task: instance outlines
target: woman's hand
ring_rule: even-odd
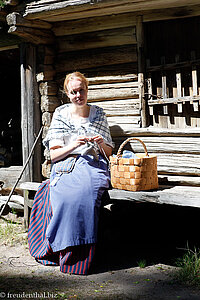
[[[104,143],[104,141],[101,135],[96,135],[98,136],[95,136],[89,139],[89,141],[94,142],[95,142],[99,145],[103,143]]]
[[[59,146],[55,146],[50,149],[50,154],[52,162],[55,162],[60,160],[66,157],[71,154],[72,150],[73,151],[80,146],[83,145],[89,140],[88,137],[84,136],[79,136],[76,140],[72,141],[69,145],[63,147]]]
[[[89,139],[89,141],[94,142],[96,142],[98,145],[101,152],[104,156],[106,155],[108,159],[112,154],[112,149],[109,145],[105,144],[105,143],[102,136],[100,135],[96,135],[98,136],[95,136]]]

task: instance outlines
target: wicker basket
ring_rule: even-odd
[[[111,176],[111,183],[113,188],[127,190],[132,191],[149,190],[158,188],[157,163],[157,156],[149,155],[146,147],[144,143],[140,139],[136,138],[129,138],[123,142],[119,148],[118,152],[116,157],[110,156]],[[135,140],[139,141],[142,145],[144,149],[145,153],[144,154],[140,153],[135,154],[139,157],[135,159],[126,158],[122,158],[121,152],[124,146],[131,140]]]

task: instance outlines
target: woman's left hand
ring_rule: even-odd
[[[93,137],[89,140],[92,142],[95,142],[99,145],[103,143],[104,143],[104,141],[101,135],[98,135]]]

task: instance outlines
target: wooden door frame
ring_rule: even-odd
[[[20,47],[20,59],[21,71],[20,69],[21,77],[21,117],[22,139],[22,143],[23,165],[24,165],[28,157],[35,140],[36,136],[37,136],[41,126],[41,119],[40,100],[37,81],[36,78],[36,46],[29,43],[23,43]],[[23,177],[23,181],[41,181],[41,140],[37,144],[33,155],[30,160],[28,165],[25,170]]]

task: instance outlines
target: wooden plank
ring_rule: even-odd
[[[166,174],[164,175],[158,174],[159,183],[162,185],[176,185],[193,186],[200,186],[200,177],[198,176],[184,176],[172,175]]]
[[[158,161],[158,174],[167,174],[185,176],[199,176],[200,174],[200,167],[199,162],[200,156],[198,155],[193,155],[174,154],[170,156],[171,155],[166,155],[161,153],[157,153]]]
[[[115,100],[113,104],[113,101],[107,101],[95,102],[95,104],[103,108],[107,116],[116,116],[120,115],[121,116],[140,115],[139,107],[139,103],[138,99],[127,99],[123,100]]]
[[[122,190],[112,189],[108,191],[111,201],[115,200],[126,201],[130,201],[149,202],[163,204],[168,204],[184,206],[200,207],[200,197],[199,199],[200,187],[176,186],[171,186],[161,185],[158,190],[150,191],[145,191],[133,192]],[[22,184],[21,187],[23,189],[36,191],[41,183],[32,183],[28,182]]]
[[[127,117],[119,116],[115,116],[107,117],[111,132],[112,136],[115,136],[124,135],[127,129],[127,127],[129,131],[132,127],[133,131],[135,127],[140,127],[141,120],[141,116],[140,115],[138,116],[125,116]]]
[[[24,165],[29,155],[31,149],[34,143],[35,137],[37,135],[40,128],[40,103],[39,99],[38,88],[36,80],[36,50],[34,46],[29,44],[30,45],[22,45],[21,48],[21,107],[22,119],[21,123],[22,127],[22,141],[23,161],[23,165]],[[41,178],[40,165],[41,167],[41,145],[38,143],[36,146],[34,154],[30,160],[28,165],[25,170],[23,177],[23,179],[31,181],[36,180],[40,180]]]
[[[59,53],[82,50],[88,49],[97,48],[126,45],[136,44],[135,28],[131,28],[127,27],[129,28],[116,29],[110,30],[98,31],[90,33],[86,33],[78,34],[70,36],[59,37],[57,40],[58,49],[58,53]]]
[[[57,95],[58,87],[55,81],[49,81],[45,82],[41,82],[39,86],[39,90],[41,95]]]
[[[26,40],[26,41],[30,42],[34,44],[50,44],[54,43],[54,39],[53,34],[49,31],[40,29],[24,27],[20,26],[11,26],[8,31],[8,33],[11,33],[16,35]]]
[[[89,85],[88,90],[92,90],[90,91],[97,89],[102,90],[100,89],[105,89],[109,90],[111,88],[115,89],[122,88],[137,88],[138,86],[138,81],[130,81],[126,82],[118,82],[112,83],[114,82],[108,82],[99,84],[95,84]]]
[[[53,24],[52,31],[54,32],[55,36],[63,36],[75,34],[78,34],[103,30],[114,29],[128,27],[134,27],[136,24],[136,13],[129,13],[124,14],[116,15],[118,14],[108,15],[104,15],[100,17],[93,17],[85,19],[82,18],[77,20],[73,20],[61,22],[57,22]]]
[[[93,49],[85,51],[75,52],[60,55],[59,54],[57,58],[57,62],[55,66],[57,73],[61,72],[66,73],[66,71],[86,69],[92,68],[96,68],[100,66],[120,64],[128,63],[137,62],[137,57],[136,48],[133,44],[133,46],[129,46],[117,47],[114,48],[110,47],[106,49],[102,48],[103,49],[97,49],[93,50]]]
[[[3,186],[1,190],[0,190],[2,195],[3,194],[7,191],[11,191],[11,190],[15,183],[17,179],[20,175],[22,168],[22,166],[11,166],[9,167],[1,167],[0,170],[0,181],[3,182]],[[16,191],[20,193],[19,188],[19,186],[17,186]],[[23,181],[22,180],[21,178],[19,184]]]
[[[36,191],[37,191],[41,183],[39,182],[24,182],[20,184],[20,188],[23,190]]]
[[[145,191],[133,192],[122,190],[112,189],[114,190],[109,190],[109,196],[110,196],[112,200],[118,200],[146,202],[150,202],[160,204],[166,204],[183,206],[194,207],[200,207],[200,187],[176,186],[160,186],[158,190],[150,191]]]
[[[146,144],[147,148],[150,153],[169,153],[196,154],[200,155],[200,142],[199,137],[187,137],[181,136],[183,137],[171,136],[152,136],[148,135],[150,136],[145,136],[141,137],[141,140]],[[136,151],[140,151],[141,148],[139,144],[133,142],[134,147],[136,147]]]
[[[198,101],[200,100],[200,95],[196,95],[198,96],[189,96],[173,98],[162,99],[148,100],[148,104],[151,105],[164,104],[168,104],[172,103],[176,104],[185,102]]]
[[[43,21],[35,20],[27,20],[24,18],[18,13],[17,12],[13,12],[13,13],[8,14],[6,18],[7,24],[10,26],[19,26],[32,28],[47,29],[51,29],[52,25],[49,23]]]
[[[127,1],[115,0],[96,2],[91,2],[91,0],[77,0],[75,1],[39,1],[31,2],[26,5],[25,12],[24,16],[29,19],[41,19],[51,21],[53,22],[74,19],[78,19],[91,17],[96,16],[113,14],[129,12],[131,11],[140,12],[144,10],[162,9],[173,8],[172,11],[178,7],[188,7],[189,5],[187,0],[180,1],[166,0],[168,1],[156,0],[150,1],[145,0],[135,1]],[[198,0],[194,0],[189,4],[195,5],[199,4]]]
[[[89,82],[89,88],[92,88],[91,85],[102,84],[106,84],[128,82],[132,82],[132,83],[138,80],[138,75],[136,74],[126,74],[124,75],[113,75],[105,76],[91,77],[87,78]]]
[[[141,115],[141,127],[147,127],[147,109],[146,100],[144,96],[144,73],[145,69],[144,66],[145,62],[144,49],[144,33],[143,18],[142,16],[138,16],[136,21],[136,29],[137,43],[138,63],[138,80],[139,96]]]
[[[134,99],[134,98],[138,99],[138,88],[122,88],[114,89],[116,88],[111,88],[109,89],[101,89],[89,90],[88,93],[88,102],[101,101],[107,100],[124,99]]]

